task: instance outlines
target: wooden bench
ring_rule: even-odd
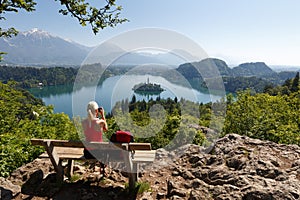
[[[125,169],[128,174],[129,184],[129,188],[132,189],[135,187],[135,183],[138,179],[138,163],[150,163],[154,161],[156,151],[151,149],[151,143],[122,143],[100,142],[91,142],[91,143],[80,141],[59,140],[43,139],[31,139],[31,144],[34,145],[44,146],[47,154],[52,163],[57,174],[58,181],[63,181],[64,175],[71,177],[73,174],[73,170],[74,160],[89,160],[84,157],[83,152],[84,148],[90,148],[97,149],[105,151],[113,152],[117,152],[121,153],[121,158],[117,159],[114,156],[111,160],[109,157],[109,162],[123,162],[125,165]],[[62,160],[67,160],[67,172],[68,173],[64,174],[64,168],[62,164]]]

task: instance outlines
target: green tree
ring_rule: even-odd
[[[63,113],[53,113],[53,107],[44,105],[41,100],[33,97],[29,92],[15,88],[16,82],[9,82],[9,84],[2,84],[0,81],[0,176],[8,176],[13,170],[22,165],[31,161],[39,155],[44,149],[30,145],[30,138],[73,139],[79,139],[74,125],[67,115]]]
[[[268,94],[259,94],[252,96],[249,91],[238,94],[237,101],[229,105],[225,122],[224,131],[225,134],[230,133],[236,133],[242,135],[246,135],[255,138],[273,141],[278,143],[295,144],[300,144],[299,130],[300,126],[300,116],[299,118],[300,101],[296,94],[288,96],[284,95],[271,96]]]
[[[291,88],[291,92],[297,92],[299,89],[299,73],[298,71],[295,77],[292,82]]]
[[[270,87],[265,88],[264,92],[274,96],[279,95],[286,95],[290,96],[292,94],[290,93],[295,93],[299,91],[299,83],[300,79],[299,77],[299,73],[298,71],[293,79],[288,79],[284,82],[282,86]]]
[[[116,5],[116,0],[105,0],[103,7],[98,8],[91,6],[88,0],[53,0],[55,1],[59,1],[62,6],[62,8],[59,12],[64,15],[70,15],[78,20],[79,24],[83,26],[90,25],[93,32],[96,34],[98,33],[100,29],[103,29],[107,27],[113,27],[129,20],[120,17],[120,11],[122,10],[122,6]],[[29,12],[35,11],[36,1],[34,0],[2,0],[0,3],[0,20],[7,20],[3,15],[7,13],[15,12],[16,13],[22,10]],[[18,32],[14,27],[4,30],[0,27],[0,37],[11,37],[18,34]],[[1,54],[4,54],[4,52],[0,52],[0,60],[2,59]]]

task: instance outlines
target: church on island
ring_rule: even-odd
[[[147,78],[147,82],[145,83],[140,83],[134,86],[133,88],[134,92],[153,92],[158,93],[156,92],[160,93],[165,90],[162,88],[161,88],[160,84],[150,83],[149,78]]]

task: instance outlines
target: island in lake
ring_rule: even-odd
[[[158,84],[152,83],[149,82],[149,77],[147,80],[147,83],[140,83],[134,86],[133,88],[134,92],[141,93],[156,93],[158,94],[165,90]]]

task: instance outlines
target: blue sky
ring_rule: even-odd
[[[22,12],[16,14],[6,14],[7,21],[1,21],[0,26],[4,28],[12,26],[16,27],[19,31],[25,31],[33,28],[37,28],[58,36],[70,39],[81,44],[89,46],[95,46],[114,36],[133,29],[151,27],[166,29],[174,31],[184,35],[194,41],[205,50],[210,57],[214,57],[222,59],[230,65],[236,65],[245,62],[251,62],[262,61],[269,65],[283,65],[300,66],[300,21],[300,1],[296,0],[218,0],[188,0],[184,1],[174,0],[121,0],[117,3],[123,6],[122,16],[128,18],[130,22],[111,28],[101,31],[95,36],[92,32],[89,26],[83,28],[78,23],[76,19],[69,16],[63,16],[57,12],[60,8],[60,3],[53,0],[39,0],[35,12],[30,13]]]

